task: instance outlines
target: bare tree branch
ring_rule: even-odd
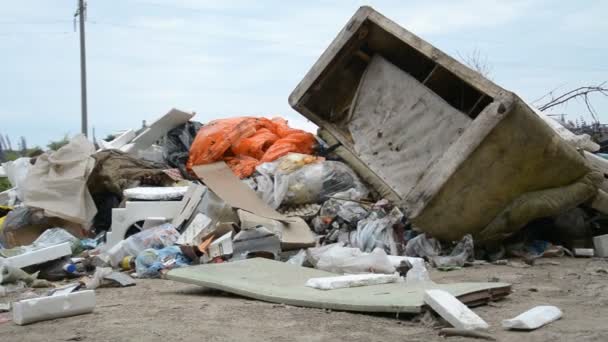
[[[582,98],[588,111],[595,122],[599,122],[597,113],[590,100],[589,95],[598,93],[607,97],[608,97],[608,88],[604,87],[607,82],[603,82],[595,86],[582,86],[564,93],[556,97],[553,95],[553,91],[542,97],[551,96],[551,100],[544,104],[539,106],[539,110],[544,111],[553,107],[566,103],[571,100],[577,98]]]
[[[476,49],[465,55],[461,55],[458,51],[457,53],[459,57],[467,66],[476,71],[488,79],[490,75],[492,70],[489,64],[486,56],[482,56],[480,50]]]

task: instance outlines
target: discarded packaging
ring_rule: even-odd
[[[211,243],[208,248],[208,255],[209,259],[213,259],[217,257],[229,256],[233,254],[232,232],[228,232]]]
[[[562,311],[558,308],[554,306],[537,306],[511,319],[503,320],[502,323],[503,328],[509,329],[526,330],[533,330],[552,322],[562,317]]]

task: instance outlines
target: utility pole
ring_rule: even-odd
[[[86,3],[82,0],[78,0],[78,8],[74,16],[79,16],[80,40],[80,58],[81,80],[81,131],[86,137],[88,134],[87,105],[86,73],[86,59],[85,36]]]

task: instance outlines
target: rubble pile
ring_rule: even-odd
[[[510,284],[490,283],[435,284],[429,276],[428,267],[447,271],[487,262],[502,263],[516,257],[531,265],[541,257],[582,256],[608,257],[608,232],[603,221],[608,213],[607,161],[593,154],[599,146],[558,126],[515,96],[475,73],[423,41],[428,50],[410,42],[414,36],[366,6],[360,10],[289,98],[293,107],[321,127],[317,135],[292,128],[284,118],[240,117],[198,123],[192,114],[174,109],[142,130],[129,130],[96,146],[83,136],[75,136],[67,145],[34,158],[22,158],[2,165],[13,187],[0,195],[0,296],[33,288],[49,288],[42,296],[13,303],[13,321],[19,324],[91,312],[94,308],[96,288],[136,285],[134,278],[166,278],[213,287],[269,301],[303,303],[316,308],[323,302],[336,309],[383,312],[415,312],[427,304],[458,329],[485,329],[488,325],[454,296],[482,290],[488,294],[482,302],[503,297],[510,292]],[[545,307],[503,322],[507,328],[533,329],[562,316],[558,308]],[[308,277],[284,279],[285,292],[270,296],[239,281],[232,271],[255,284],[262,275],[271,278],[290,271]],[[373,302],[367,288],[378,286],[396,296],[407,296],[407,286],[414,288],[412,306]],[[388,36],[399,44],[391,47],[378,43]],[[356,294],[360,301],[340,297],[342,292]],[[345,44],[357,49],[337,49]],[[250,261],[261,257],[272,261]]]

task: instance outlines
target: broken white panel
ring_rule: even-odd
[[[116,208],[112,209],[112,221],[111,230],[106,235],[106,248],[109,249],[125,238],[125,234],[132,225],[139,221],[143,221],[151,217],[157,217],[161,216],[170,219],[176,217],[183,207],[183,201],[141,201],[137,202],[126,202],[125,208]]]
[[[155,200],[159,201],[179,199],[183,197],[186,193],[188,189],[188,186],[180,186],[176,187],[137,187],[123,190],[124,197],[129,200],[131,199],[144,200]]]
[[[123,146],[121,149],[125,152],[131,153],[140,150],[145,150],[153,144],[163,136],[170,130],[189,121],[194,115],[194,113],[187,113],[176,109],[172,109],[168,113],[157,120],[147,127],[131,141],[131,144]]]
[[[211,218],[199,212],[194,218],[190,224],[183,232],[177,240],[177,244],[186,245],[186,244],[193,245],[198,245],[202,242],[200,238],[205,230],[212,222]]]
[[[151,228],[156,227],[168,222],[170,220],[165,217],[149,217],[144,220],[144,222],[141,230],[145,230]]]
[[[608,234],[597,236],[593,237],[593,242],[596,255],[596,256],[601,257],[608,257]]]
[[[202,199],[207,189],[206,187],[196,183],[192,183],[188,188],[182,199],[182,208],[180,212],[175,216],[173,218],[172,224],[177,228],[181,226],[185,222],[189,220],[196,208]]]
[[[101,140],[98,142],[102,150],[119,149],[132,141],[136,137],[136,133],[133,129],[129,129],[121,134],[110,142],[108,142]]]
[[[72,254],[71,245],[70,241],[61,244],[34,250],[21,254],[3,259],[2,262],[8,265],[18,268],[23,268],[29,266],[43,263],[49,261],[58,259]]]
[[[485,329],[489,328],[489,325],[481,318],[455,297],[446,291],[437,289],[425,290],[424,302],[432,308],[437,313],[456,328],[466,330]]]
[[[562,317],[562,311],[558,308],[554,306],[550,306],[537,306],[511,319],[503,320],[502,323],[503,328],[509,329],[528,330],[533,330],[552,322]]]
[[[83,291],[65,294],[28,299],[13,303],[13,320],[17,325],[22,325],[40,321],[72,316],[89,313],[93,311],[95,307],[95,292],[91,290]]]
[[[230,255],[233,253],[232,236],[232,232],[229,232],[214,241],[210,244],[208,248],[209,258],[212,259],[221,256]]]
[[[599,150],[600,146],[596,143],[592,141],[591,137],[587,134],[576,135],[565,127],[560,123],[556,120],[552,118],[533,106],[528,104],[529,107],[563,139],[576,148],[579,148],[591,152],[595,152]]]
[[[402,278],[397,274],[377,274],[371,273],[369,274],[356,274],[332,277],[310,278],[305,284],[305,286],[322,290],[331,290],[335,289],[375,285],[391,283],[396,283]]]

